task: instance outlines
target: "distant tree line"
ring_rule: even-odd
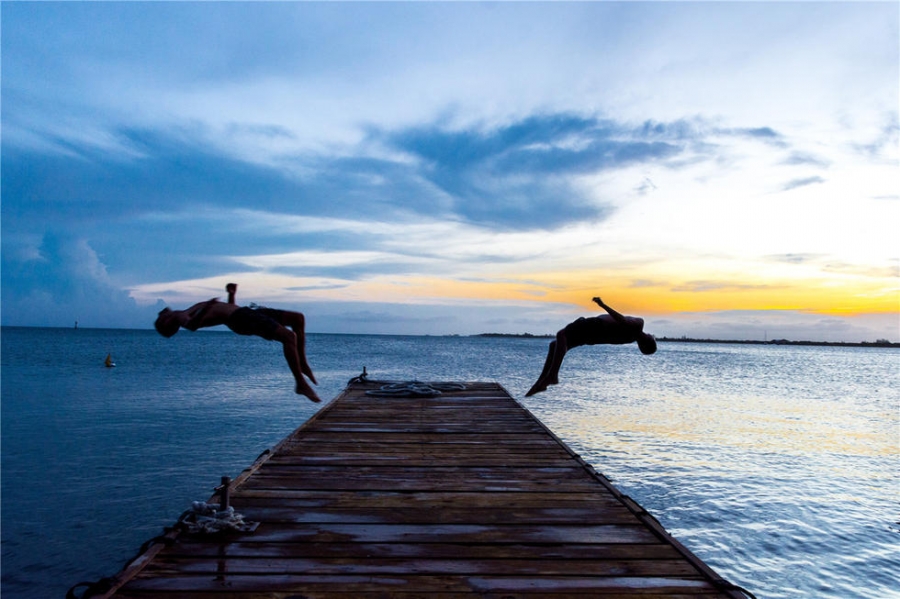
[[[551,338],[555,336],[548,334],[537,335],[529,333],[512,334],[506,333],[483,333],[474,336],[481,337],[494,337],[517,338]]]
[[[763,340],[733,340],[681,337],[655,337],[659,342],[701,343],[738,344],[773,345],[822,346],[851,347],[875,347],[900,348],[900,343],[894,343],[886,339],[879,339],[873,342],[838,342],[816,341],[794,341],[785,339]],[[508,333],[483,333],[472,336],[478,337],[497,338],[551,338],[555,335],[547,334],[520,333],[516,334]]]
[[[816,341],[795,341],[784,339],[777,339],[764,341],[760,340],[728,340],[691,338],[683,336],[675,338],[669,337],[656,337],[657,341],[668,342],[701,343],[755,344],[766,345],[783,345],[816,346],[857,347],[900,347],[900,343],[893,343],[886,339],[879,339],[874,342],[838,342]]]

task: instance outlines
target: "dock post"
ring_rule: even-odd
[[[230,488],[231,480],[229,476],[224,476],[221,478],[220,495],[220,502],[219,511],[227,510],[230,506]]]

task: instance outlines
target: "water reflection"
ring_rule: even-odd
[[[895,522],[900,431],[899,354],[890,350],[663,344],[652,360],[614,349],[570,353],[559,385],[530,407],[575,450],[658,517],[673,534],[729,579],[753,590],[759,597],[899,597],[900,539]]]

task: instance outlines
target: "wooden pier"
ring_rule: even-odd
[[[152,543],[118,575],[108,580],[103,597],[185,599],[190,598],[459,597],[466,595],[509,598],[583,596],[661,598],[745,597],[675,540],[646,512],[585,463],[499,385],[492,383],[465,383],[434,397],[372,397],[366,391],[377,391],[383,383],[363,381],[353,383],[309,421],[259,459],[228,486],[228,501],[247,521],[257,523],[253,531],[200,534],[176,529]]]

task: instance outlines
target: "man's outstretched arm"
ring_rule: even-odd
[[[600,297],[594,297],[593,300],[596,303],[602,308],[617,322],[621,324],[630,326],[631,324],[624,316],[604,303]]]

